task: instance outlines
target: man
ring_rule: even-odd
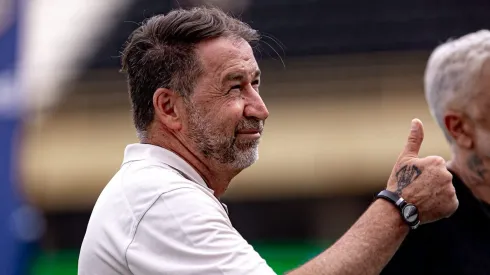
[[[269,275],[275,273],[233,227],[228,217],[226,208],[218,199],[226,190],[230,182],[239,172],[253,164],[258,159],[258,144],[269,113],[259,94],[260,71],[250,46],[259,39],[258,33],[247,25],[215,9],[196,8],[189,10],[175,10],[166,15],[151,18],[132,34],[124,50],[122,60],[123,68],[127,73],[135,124],[141,143],[127,146],[121,168],[102,192],[94,208],[81,249],[78,274],[83,275],[150,274],[252,274]],[[439,157],[417,158],[423,137],[423,126],[419,120],[414,120],[406,145],[394,167],[382,199],[376,200],[344,236],[327,250],[289,274],[378,274],[395,252],[412,227],[450,216],[457,209],[458,201],[451,183],[452,177],[445,166],[445,161]]]
[[[490,31],[479,31],[439,46],[432,54],[427,65],[425,77],[425,93],[431,112],[442,129],[449,142],[452,154],[447,166],[453,174],[453,181],[461,206],[452,217],[423,227],[412,234],[405,240],[400,250],[385,269],[383,274],[490,274],[490,119]],[[406,258],[410,258],[411,264],[406,263]]]

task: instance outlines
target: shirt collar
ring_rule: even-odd
[[[203,179],[192,166],[183,159],[183,158],[171,151],[161,147],[149,144],[136,144],[131,144],[127,146],[125,150],[123,164],[134,161],[151,159],[160,162],[169,166],[184,174],[182,176],[190,178],[190,180],[206,188],[211,192],[214,193],[207,185]]]

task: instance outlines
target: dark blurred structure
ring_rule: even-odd
[[[404,141],[410,119],[416,116],[423,119],[427,130],[424,153],[446,155],[447,149],[443,138],[430,118],[423,98],[422,79],[425,62],[430,51],[441,42],[479,29],[490,28],[490,2],[481,0],[467,1],[375,1],[255,0],[232,11],[264,35],[264,40],[256,54],[264,73],[263,97],[270,106],[271,117],[261,150],[263,157],[257,165],[239,179],[226,198],[232,221],[245,238],[262,249],[272,262],[283,262],[278,272],[310,257],[315,251],[327,247],[319,244],[335,241],[353,222],[372,200],[373,194],[384,186],[394,161]],[[125,15],[119,19],[115,30],[107,33],[102,44],[57,110],[55,116],[41,129],[31,130],[32,144],[26,153],[28,190],[34,200],[45,209],[48,225],[43,247],[48,251],[72,251],[75,259],[94,200],[119,164],[125,144],[136,141],[132,131],[124,79],[118,72],[120,48],[140,21],[190,2],[140,0],[134,2]],[[50,163],[59,170],[39,166],[34,154],[44,154],[61,160]],[[291,249],[278,256],[273,256],[277,251],[266,244],[278,244]],[[315,244],[306,252],[290,244]],[[64,149],[53,152],[51,144],[61,143],[66,143]],[[45,256],[43,265],[56,258]],[[293,257],[295,250],[301,255]],[[61,132],[65,137],[56,137]]]
[[[488,12],[490,8],[490,2],[482,0],[463,1],[447,1],[441,2],[432,0],[398,1],[386,1],[378,0],[367,2],[357,0],[331,1],[307,0],[303,1],[291,0],[279,0],[259,1],[255,0],[241,13],[233,12],[240,18],[251,25],[265,35],[269,36],[284,46],[279,46],[265,36],[265,41],[287,57],[333,54],[362,53],[376,51],[397,51],[430,50],[438,44],[452,38],[483,28],[488,28],[489,23]],[[92,60],[90,68],[110,68],[119,66],[119,60],[115,58],[129,34],[138,26],[132,22],[140,22],[153,15],[167,12],[171,9],[181,6],[173,1],[140,0],[135,2],[118,26],[116,31],[106,36],[106,43]],[[263,45],[261,50],[264,58],[277,56],[271,49]]]

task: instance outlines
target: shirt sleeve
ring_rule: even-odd
[[[145,214],[137,226],[134,233],[134,237],[127,250],[126,255],[128,267],[134,275],[180,274],[184,275],[199,274],[239,275],[243,274],[254,275],[271,275],[275,273],[252,247],[243,238],[233,227],[220,204],[200,190],[191,188],[180,188],[161,195]]]

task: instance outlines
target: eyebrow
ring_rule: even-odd
[[[245,77],[243,73],[241,72],[233,72],[235,73],[230,73],[225,76],[224,81],[224,82],[231,81],[243,81]],[[261,75],[261,71],[259,69],[255,71],[254,74],[253,79],[257,78]]]

